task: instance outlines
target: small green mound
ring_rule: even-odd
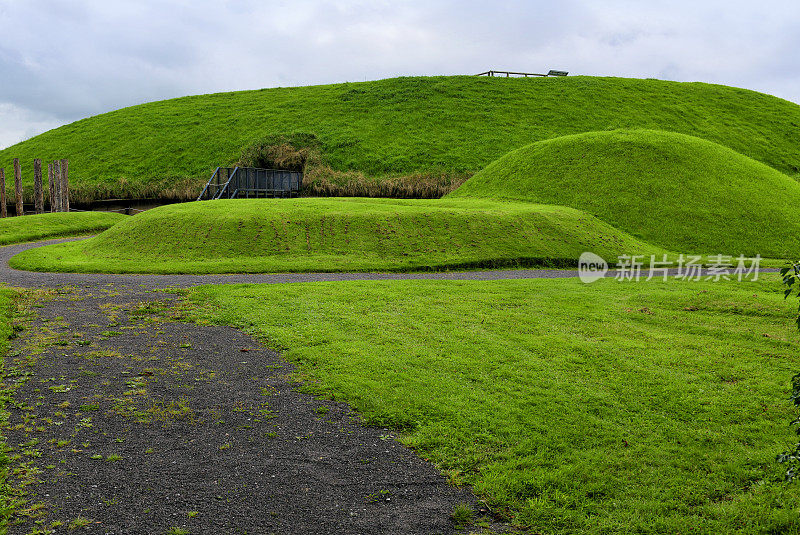
[[[665,253],[580,211],[566,207],[470,200],[306,199],[264,199],[195,202],[161,207],[130,218],[92,239],[29,250],[11,259],[14,268],[42,271],[140,273],[194,273],[324,271],[394,271],[536,265],[574,265],[582,252],[589,250],[611,259],[622,253],[659,254]]]
[[[103,231],[124,220],[126,216],[109,212],[71,212],[67,213],[52,213],[0,219],[0,246],[52,238],[84,235]]]
[[[491,164],[466,182],[448,197],[501,199],[568,206],[585,211],[614,226],[646,241],[671,250],[707,254],[743,254],[777,258],[798,257],[800,249],[800,184],[788,176],[725,147],[687,135],[651,130],[619,130],[572,135],[535,143],[510,153]]]

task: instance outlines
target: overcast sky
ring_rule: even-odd
[[[436,0],[352,1],[348,0],[230,1],[0,0],[0,148],[77,119],[143,102],[193,94],[232,90],[369,80],[406,75],[473,74],[490,69],[546,72],[549,68],[568,70],[571,74],[604,75],[720,83],[760,90],[800,103],[800,1],[729,0],[724,2],[697,0],[641,1],[440,1]]]

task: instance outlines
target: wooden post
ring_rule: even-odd
[[[49,199],[50,211],[51,213],[56,211],[55,195],[54,180],[54,167],[52,161],[48,165],[48,173],[49,195]]]
[[[61,162],[62,195],[62,208],[64,212],[69,212],[70,208],[69,195],[68,165],[68,159],[63,159],[59,162]]]
[[[16,215],[20,216],[24,215],[24,209],[22,195],[21,172],[20,164],[18,158],[14,158],[13,162],[15,179],[15,189],[16,211]]]
[[[44,199],[42,179],[42,174],[41,159],[34,159],[34,187],[35,209],[35,214],[44,214]]]
[[[62,186],[60,164],[59,160],[54,160],[53,164],[54,176],[54,188],[55,200],[54,204],[55,206],[54,212],[62,212]]]
[[[7,210],[6,203],[7,205],[5,182],[5,169],[0,167],[0,218],[7,218]]]

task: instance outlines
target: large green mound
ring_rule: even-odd
[[[671,250],[707,254],[741,254],[780,258],[796,258],[800,252],[800,184],[784,174],[720,145],[687,135],[665,132],[635,130],[585,133],[538,142],[512,152],[489,165],[450,195],[455,198],[469,197],[502,199],[568,206],[585,211],[614,226],[646,241]]]
[[[12,158],[19,157],[26,168],[29,192],[32,159],[69,158],[74,199],[156,196],[192,199],[215,167],[236,161],[242,148],[263,137],[304,133],[298,139],[312,140],[326,165],[337,171],[356,170],[375,177],[420,173],[473,173],[509,151],[536,141],[577,133],[622,128],[645,128],[686,133],[718,143],[794,176],[800,169],[800,106],[775,97],[746,90],[717,85],[634,79],[582,77],[509,79],[463,76],[455,77],[403,78],[320,86],[269,89],[187,97],[140,105],[77,121],[0,151],[0,167],[10,168]]]
[[[194,273],[387,270],[392,271],[470,267],[575,264],[580,254],[588,249],[612,260],[622,253],[660,254],[664,252],[575,209],[526,203],[501,203],[479,200],[450,200],[318,199],[205,201],[166,206],[129,218],[92,239],[29,250],[11,259],[12,268],[53,271],[136,273]]]
[[[84,235],[104,231],[127,217],[117,213],[105,212],[70,212],[68,213],[52,213],[0,219],[0,246],[24,242],[35,241],[50,238]]]

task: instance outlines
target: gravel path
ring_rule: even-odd
[[[8,423],[3,430],[13,460],[9,483],[23,503],[8,533],[22,534],[54,526],[57,533],[78,526],[81,533],[140,534],[182,533],[429,534],[457,532],[450,516],[457,504],[469,503],[475,511],[483,507],[468,488],[451,487],[437,469],[398,442],[390,430],[363,426],[346,404],[322,400],[298,392],[292,378],[294,367],[247,335],[228,327],[200,326],[183,320],[174,295],[156,289],[221,283],[420,278],[518,278],[519,272],[394,275],[368,274],[295,274],[269,275],[149,276],[33,273],[11,270],[6,260],[24,249],[64,240],[0,247],[0,282],[28,289],[25,328],[12,343],[0,388],[14,393]]]
[[[112,285],[99,288],[62,288],[58,293],[42,292],[30,304],[35,316],[7,356],[2,388],[15,390],[8,424],[3,430],[12,456],[21,456],[12,465],[11,487],[27,492],[26,506],[9,533],[30,533],[39,520],[45,528],[61,521],[63,527],[85,524],[80,533],[165,534],[173,527],[187,530],[183,533],[426,534],[454,532],[450,515],[458,502],[479,506],[469,489],[450,487],[434,467],[397,442],[390,430],[364,427],[347,405],[298,393],[289,376],[295,368],[236,329],[181,322],[173,307],[173,295]]]
[[[176,287],[183,288],[207,284],[258,283],[279,283],[329,281],[375,280],[426,279],[447,280],[490,280],[536,278],[553,278],[576,277],[578,271],[541,269],[521,270],[505,270],[429,273],[298,273],[264,274],[200,275],[130,275],[51,273],[39,273],[14,270],[8,267],[8,259],[22,251],[39,246],[73,240],[52,240],[48,241],[0,247],[0,281],[16,287],[52,287],[64,285],[103,285],[111,283],[133,286],[138,285],[145,285],[152,288]]]

